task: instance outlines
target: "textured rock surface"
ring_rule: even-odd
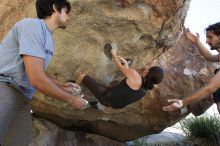
[[[171,98],[175,98],[188,95],[205,84],[212,73],[211,65],[202,58],[191,44],[185,40],[184,36],[178,39],[182,32],[184,20],[187,12],[190,0],[121,0],[71,0],[71,4],[73,8],[71,12],[71,20],[69,26],[66,30],[60,30],[54,33],[55,38],[56,48],[53,60],[48,70],[48,73],[60,80],[75,79],[80,72],[87,73],[103,83],[108,84],[113,80],[117,79],[121,79],[121,75],[115,67],[112,61],[108,59],[103,50],[105,45],[111,42],[115,42],[119,48],[119,54],[133,60],[133,68],[138,69],[144,66],[158,65],[164,67],[166,75],[163,83],[150,92],[141,100],[123,109],[119,110],[103,107],[99,110],[91,108],[82,111],[72,108],[65,103],[56,100],[37,93],[32,103],[34,112],[42,117],[70,130],[81,130],[100,134],[117,140],[126,141],[135,139],[142,136],[159,132],[168,126],[178,121],[186,115],[179,116],[175,114],[171,115],[162,111],[162,106],[166,105],[166,99]],[[27,16],[31,17],[35,16],[34,0],[14,0],[10,1],[6,0],[0,4],[2,12],[0,15],[0,38],[2,38],[16,21]],[[194,114],[199,115],[210,105],[210,102],[205,101],[190,107]],[[83,88],[83,91],[89,101],[94,101],[95,99],[90,92]],[[201,105],[205,105],[204,109]]]
[[[1,13],[0,16],[0,39],[1,39],[7,34],[10,29],[14,24],[16,22],[22,18],[30,16],[35,16],[35,7],[34,5],[35,1],[33,0],[3,0],[5,1],[1,1],[0,6]]]
[[[88,134],[81,132],[75,132],[63,130],[64,129],[60,128],[54,124],[49,122],[45,120],[33,118],[33,138],[32,143],[27,146],[125,146],[125,144],[100,136],[93,134]]]

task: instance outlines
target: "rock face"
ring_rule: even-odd
[[[113,146],[125,146],[125,144],[106,138],[105,137],[93,134],[88,134],[81,132],[74,132],[65,130],[61,128],[60,128],[54,124],[42,119],[38,119],[34,118],[33,121],[33,138],[32,143],[27,146]]]
[[[0,37],[1,41],[4,35],[5,36],[14,24],[15,23],[19,20],[25,17],[35,16],[35,7],[34,5],[35,1],[33,0],[3,0],[5,1],[1,1],[0,6],[1,13],[0,16]]]
[[[204,60],[198,53],[195,47],[182,35],[183,25],[189,5],[190,0],[107,0],[71,0],[72,9],[71,12],[71,20],[69,26],[66,30],[60,30],[54,33],[56,48],[52,63],[49,66],[48,73],[58,79],[63,81],[76,78],[81,71],[92,76],[99,81],[108,84],[112,81],[122,79],[121,75],[116,68],[114,64],[106,55],[103,48],[108,44],[112,42],[116,43],[119,47],[118,54],[127,58],[131,58],[133,61],[132,68],[139,69],[145,66],[158,65],[165,69],[165,78],[163,82],[153,90],[148,92],[144,98],[137,102],[119,110],[115,110],[111,108],[103,107],[99,109],[89,108],[83,111],[77,110],[62,102],[38,93],[35,96],[32,103],[34,113],[61,126],[70,130],[80,130],[99,134],[116,140],[125,141],[133,140],[139,137],[146,135],[160,132],[168,126],[177,122],[188,114],[180,115],[167,113],[162,111],[162,106],[169,104],[165,101],[169,98],[174,98],[185,97],[205,84],[212,73],[212,65]],[[1,39],[16,21],[27,16],[31,17],[35,16],[34,0],[12,0],[14,1],[5,0],[0,6],[3,13],[0,14],[1,21],[0,30],[0,37]],[[204,101],[196,105],[190,106],[190,110],[196,115],[200,114],[211,105],[211,101]],[[96,100],[88,90],[83,87],[83,91],[87,100],[92,101]]]

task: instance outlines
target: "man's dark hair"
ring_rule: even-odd
[[[160,84],[158,83],[162,82],[163,78],[164,78],[164,74],[163,69],[157,66],[154,66],[150,68],[149,71],[148,75],[147,76],[143,78],[142,88],[151,90],[152,89],[154,88],[154,84]]]
[[[207,32],[208,31],[212,31],[215,35],[220,36],[220,22],[213,24],[208,26],[205,30]]]
[[[67,13],[69,13],[71,9],[71,6],[69,1],[65,0],[37,0],[36,3],[36,7],[37,15],[39,19],[45,19],[47,17],[51,16],[54,11],[53,6],[54,5],[57,11],[60,12],[61,12],[62,8],[67,8]]]

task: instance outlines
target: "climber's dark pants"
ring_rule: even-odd
[[[109,87],[102,84],[96,81],[88,75],[87,75],[83,78],[82,82],[84,86],[85,85],[94,95],[99,101],[102,104],[106,106],[112,106],[109,103],[108,99],[106,95],[107,95],[110,88]]]

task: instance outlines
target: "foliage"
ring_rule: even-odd
[[[186,121],[181,122],[182,129],[187,136],[192,141],[197,145],[203,146],[220,146],[220,119],[216,117],[193,117],[189,119],[184,120]]]
[[[148,146],[148,144],[146,142],[146,137],[142,137],[142,138],[137,139],[133,141],[134,146]]]

